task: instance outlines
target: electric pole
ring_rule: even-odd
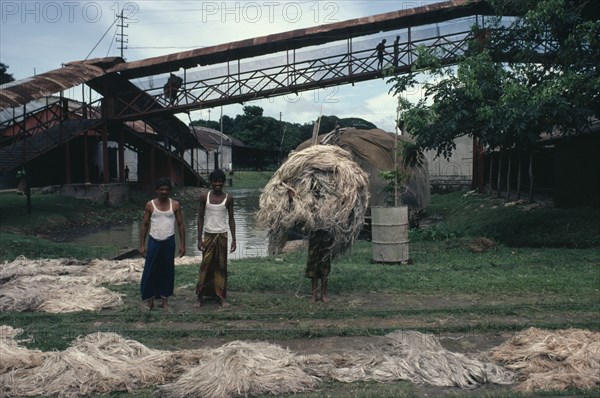
[[[124,59],[124,52],[123,50],[127,48],[126,43],[128,43],[128,39],[126,37],[129,35],[124,34],[124,28],[128,28],[128,24],[125,24],[124,21],[128,17],[124,17],[123,10],[122,10],[120,14],[116,17],[121,20],[117,24],[117,28],[119,29],[119,33],[117,35],[116,42],[120,44],[120,47],[117,48],[120,50],[120,57]]]

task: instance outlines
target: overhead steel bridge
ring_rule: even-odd
[[[3,86],[0,92],[0,146],[3,153],[17,155],[0,158],[0,173],[15,169],[47,150],[94,129],[104,141],[111,139],[122,143],[120,150],[127,144],[140,143],[139,139],[128,140],[130,130],[120,125],[128,121],[141,121],[152,128],[154,146],[164,146],[175,155],[199,145],[189,129],[174,114],[284,95],[296,95],[301,92],[382,78],[385,70],[396,74],[408,72],[417,60],[419,46],[429,47],[445,64],[452,64],[467,51],[472,24],[485,25],[485,15],[492,12],[482,0],[453,0],[435,4],[266,36],[126,63],[120,58],[107,58],[67,63],[63,68]],[[83,83],[102,96],[101,100],[75,107],[59,106],[55,103],[33,107],[27,106],[53,93],[59,93]],[[48,148],[43,147],[45,141],[33,136],[47,133],[57,137],[56,130],[69,132],[59,135],[60,141],[48,140]],[[386,42],[381,65],[375,47],[385,37]],[[88,120],[77,129],[75,121]],[[68,122],[68,129],[54,127]],[[173,74],[176,84],[167,83]],[[34,147],[36,152],[26,153]]]

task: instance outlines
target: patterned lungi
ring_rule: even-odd
[[[202,260],[196,289],[196,293],[200,299],[205,296],[219,297],[225,299],[227,292],[227,259],[228,249],[227,244],[228,240],[227,233],[205,233],[203,242],[205,249]]]

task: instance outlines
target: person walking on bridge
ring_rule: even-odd
[[[399,46],[400,36],[398,35],[393,43],[393,57],[394,67],[397,68],[398,68],[399,62]]]
[[[376,47],[378,63],[377,69],[382,69],[383,67],[384,54],[386,53],[385,48],[386,39],[383,39]]]

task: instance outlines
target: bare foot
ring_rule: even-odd
[[[328,296],[327,295],[323,295],[325,296],[322,296],[321,300],[325,303],[329,302],[330,300]]]
[[[147,305],[149,309],[153,309],[154,307],[154,299],[152,298],[147,301]]]
[[[200,308],[202,305],[202,301],[199,297],[196,302],[193,306],[196,308]]]
[[[165,298],[163,298],[162,301],[162,308],[165,312],[166,311],[169,309],[168,300]]]
[[[311,296],[310,303],[313,304],[317,302],[317,299],[316,294],[315,296]]]
[[[225,308],[230,306],[230,305],[226,300],[221,298],[220,301],[220,303],[221,307]]]

